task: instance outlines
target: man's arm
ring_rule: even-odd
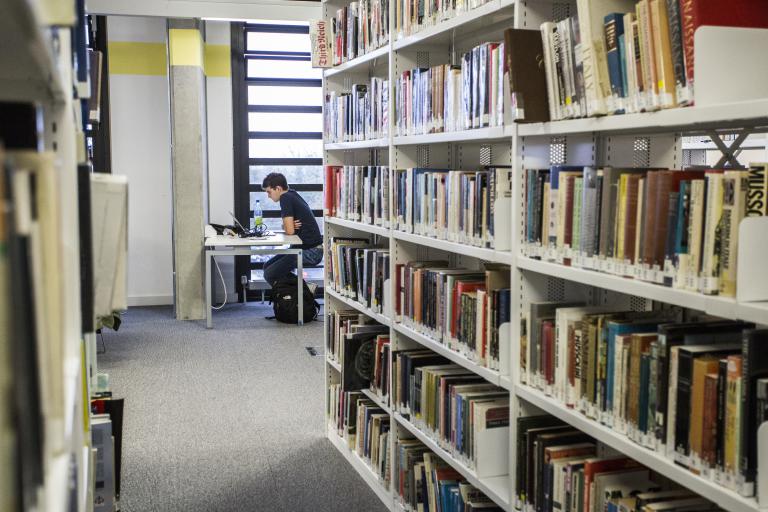
[[[282,217],[284,232],[288,235],[294,235],[296,232],[294,225],[294,218],[291,216]]]

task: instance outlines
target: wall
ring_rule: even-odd
[[[158,18],[109,16],[108,20],[110,109],[112,145],[112,173],[126,175],[129,180],[129,223],[128,306],[173,304],[172,218],[169,99],[166,54],[166,20]]]
[[[230,213],[234,211],[234,191],[233,136],[230,34],[230,23],[222,21],[206,21],[205,26],[205,60],[208,136],[208,181],[210,222],[221,224],[232,224]],[[223,275],[226,285],[228,302],[236,302],[234,268],[234,259],[230,257],[221,257],[216,260]],[[215,273],[213,277],[216,302],[224,301],[224,293],[219,275]]]

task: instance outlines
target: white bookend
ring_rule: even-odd
[[[764,51],[768,46],[768,29],[729,27],[703,26],[696,30],[694,37],[695,82],[694,93],[696,107],[763,99],[768,97],[768,59],[765,58]],[[738,76],[750,77],[744,80],[733,80]]]
[[[474,417],[475,431],[474,438],[475,448],[474,452],[475,470],[478,478],[484,478],[508,474],[509,467],[508,462],[509,441],[510,437],[509,420],[509,400],[504,399],[496,401],[476,403],[474,407]]]
[[[742,220],[739,229],[739,244],[737,262],[737,298],[739,302],[763,301],[768,300],[768,274],[765,270],[765,256],[768,252],[768,217],[749,217]]]

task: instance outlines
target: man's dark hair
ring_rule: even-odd
[[[284,175],[280,173],[273,172],[268,174],[264,179],[262,185],[262,189],[282,187],[286,191],[289,189],[287,181]]]

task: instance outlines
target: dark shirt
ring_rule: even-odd
[[[301,249],[308,249],[322,245],[322,236],[318,225],[310,208],[304,199],[297,192],[289,190],[280,196],[281,217],[293,217],[293,219],[301,221],[302,225],[296,233],[303,242]]]

